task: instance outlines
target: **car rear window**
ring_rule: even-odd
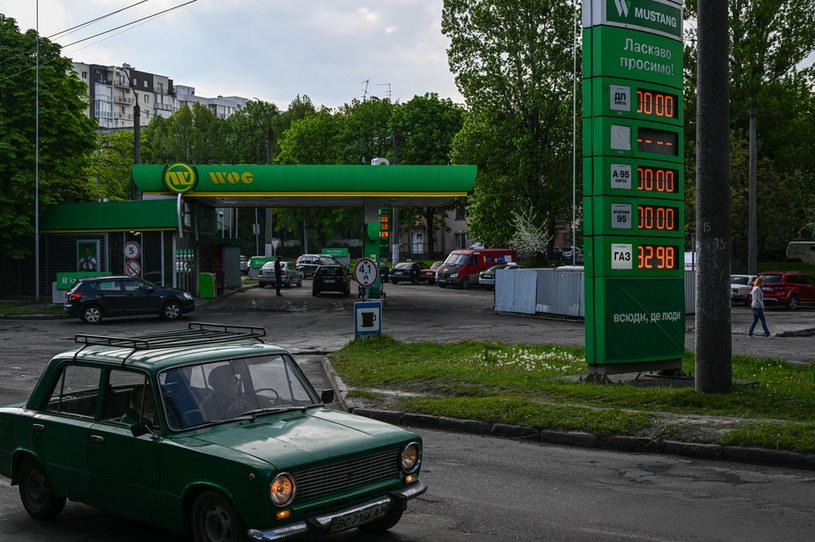
[[[320,276],[337,276],[341,275],[341,269],[334,267],[324,267],[319,269]]]
[[[731,277],[731,284],[748,285],[749,279],[748,277]]]
[[[763,275],[764,280],[765,284],[777,284],[782,282],[782,277],[779,275]]]

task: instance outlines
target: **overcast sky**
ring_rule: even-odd
[[[40,34],[47,37],[134,4],[138,5],[73,32],[50,38],[63,46],[63,55],[79,62],[109,65],[128,63],[138,70],[171,77],[175,84],[194,86],[198,96],[209,97],[233,95],[273,102],[284,110],[296,95],[308,95],[316,105],[334,108],[363,97],[367,83],[367,94],[402,102],[429,92],[463,103],[447,64],[446,50],[450,43],[440,32],[442,0],[199,0],[159,16],[74,45],[70,44],[184,3],[189,0],[71,0],[0,0],[0,13],[15,19],[21,31],[35,27],[38,1]]]

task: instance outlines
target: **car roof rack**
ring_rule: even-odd
[[[79,334],[75,335],[75,342],[87,346],[94,345],[115,346],[143,350],[187,346],[193,346],[255,339],[263,343],[261,338],[267,336],[264,328],[253,326],[230,325],[200,322],[190,322],[186,329],[166,331],[136,336],[124,337],[106,336]]]

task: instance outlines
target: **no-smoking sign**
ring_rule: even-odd
[[[137,277],[141,275],[141,267],[140,263],[136,260],[127,260],[124,266],[125,274],[131,277]]]

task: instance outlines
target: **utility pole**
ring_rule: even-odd
[[[707,393],[729,392],[732,386],[732,352],[729,278],[730,270],[729,125],[729,61],[728,0],[698,0],[697,167],[696,234],[699,250],[697,270],[697,292],[695,325],[696,343],[695,389]]]

